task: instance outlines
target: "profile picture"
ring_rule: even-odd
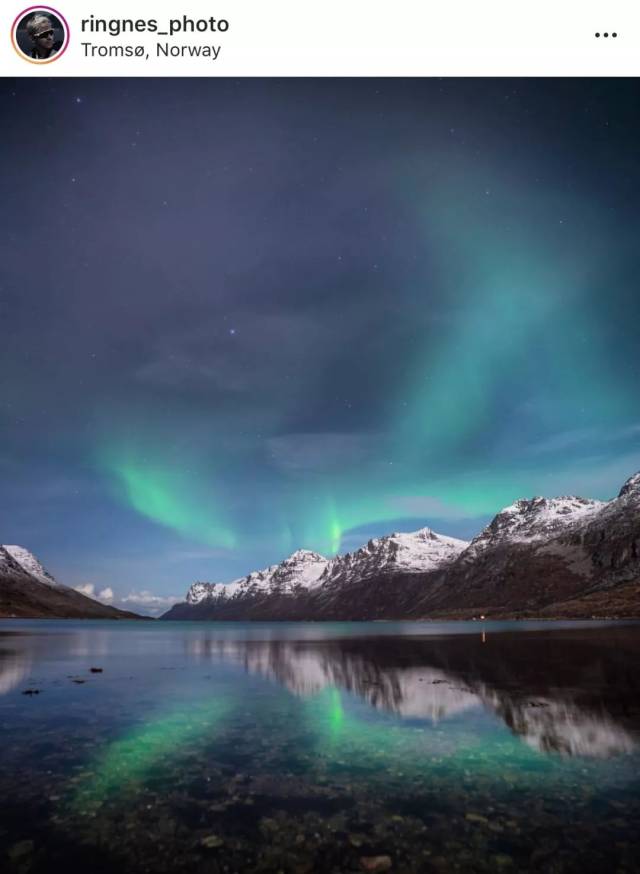
[[[46,64],[58,59],[65,52],[69,38],[69,32],[67,23],[62,14],[48,6],[27,8],[17,16],[12,27],[12,40],[15,49],[24,59],[34,63]]]

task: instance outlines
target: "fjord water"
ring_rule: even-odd
[[[594,623],[162,623],[161,622],[0,621],[0,869],[15,872],[220,872],[475,871],[622,872],[638,870],[640,806],[640,624]]]

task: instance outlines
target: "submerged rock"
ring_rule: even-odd
[[[221,848],[225,844],[224,839],[217,835],[209,835],[201,839],[201,845],[207,849],[216,849]]]
[[[380,855],[378,856],[364,856],[360,858],[360,866],[364,871],[377,873],[378,872],[385,872],[390,870],[392,866],[392,861],[390,856],[386,855]]]
[[[33,853],[35,846],[34,841],[27,839],[28,840],[23,840],[16,843],[9,849],[8,855],[12,862],[16,863],[25,861],[25,859]]]
[[[476,813],[470,812],[465,815],[465,819],[470,822],[482,823],[483,824],[488,824],[489,820],[486,817]]]

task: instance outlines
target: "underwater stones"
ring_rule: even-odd
[[[362,856],[359,861],[361,869],[367,872],[372,872],[372,874],[379,874],[379,872],[385,872],[390,870],[392,866],[392,861],[390,856],[386,855],[379,855],[377,856]]]
[[[214,834],[203,837],[200,842],[201,846],[207,849],[218,849],[224,846],[224,839],[217,835]]]
[[[541,842],[541,844],[531,853],[529,861],[530,867],[535,868],[556,854],[559,847],[558,841],[550,837]]]
[[[9,857],[13,863],[23,863],[27,858],[33,854],[35,846],[34,841],[27,839],[28,840],[23,840],[13,844],[8,853]]]
[[[310,874],[314,869],[314,863],[312,859],[304,859],[299,861],[298,861],[293,864],[293,870],[294,874]]]
[[[277,832],[279,828],[278,822],[274,819],[269,817],[264,817],[260,820],[259,825],[260,831],[267,834]]]
[[[490,822],[485,816],[471,812],[465,813],[465,819],[470,822],[481,823],[486,825]]]
[[[504,868],[513,865],[514,861],[512,857],[504,853],[499,853],[490,857],[490,861],[498,868]]]
[[[221,813],[225,812],[228,808],[232,802],[223,801],[209,805],[209,811],[216,813]]]

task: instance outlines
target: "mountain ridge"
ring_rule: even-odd
[[[198,597],[179,602],[160,618],[273,619],[410,619],[439,617],[464,618],[477,615],[566,615],[599,615],[607,612],[606,592],[615,590],[616,614],[640,616],[640,472],[629,477],[616,496],[607,502],[574,496],[524,498],[501,510],[470,543],[423,529],[408,534],[396,533],[372,540],[355,551],[330,559],[303,550],[264,571],[247,575],[245,585],[199,583]],[[303,554],[314,555],[315,570],[324,567],[311,586],[296,578],[294,557]],[[291,572],[287,588],[256,584],[273,578],[287,562]]]
[[[142,619],[139,615],[101,603],[56,580],[46,569],[33,553],[23,547],[15,545],[0,545],[0,618],[65,618]]]

